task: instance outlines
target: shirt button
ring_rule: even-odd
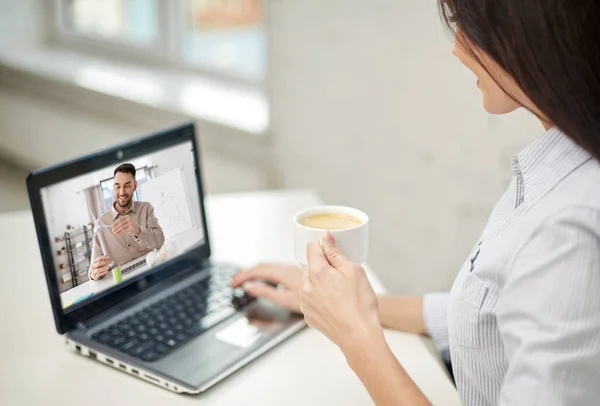
[[[127,245],[130,247],[131,245],[132,244]]]

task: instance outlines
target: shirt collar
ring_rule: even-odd
[[[563,179],[577,168],[592,158],[590,154],[557,128],[555,126],[537,139],[520,153],[513,158],[512,170],[515,176],[522,179],[524,199],[528,201],[544,194],[559,183]]]
[[[115,209],[116,202],[117,201],[113,202],[111,210],[112,216],[113,221],[117,218],[119,214],[122,214]],[[127,212],[123,214],[129,214],[127,213],[131,212],[135,213],[135,201],[132,200],[131,204]]]

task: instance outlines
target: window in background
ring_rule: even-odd
[[[148,57],[143,61],[185,67],[220,76],[234,78],[253,83],[259,83],[264,80],[266,68],[266,34],[264,24],[264,0],[61,0],[54,2],[61,8],[56,11],[59,18],[55,30],[59,40],[68,36],[67,46],[82,40],[86,51],[94,53],[94,46],[110,45],[116,57],[136,58],[140,50]]]
[[[182,43],[183,60],[209,70],[219,71],[253,80],[262,80],[265,74],[266,42],[263,20],[263,0],[186,0],[186,29]]]
[[[64,12],[66,29],[76,33],[96,38],[145,45],[154,43],[158,38],[158,9],[157,0],[66,0]]]

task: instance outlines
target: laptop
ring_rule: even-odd
[[[228,279],[237,272],[233,265],[211,261],[211,250],[204,205],[199,157],[194,124],[188,123],[77,159],[33,172],[28,177],[27,183],[56,329],[76,352],[100,363],[177,393],[197,394],[206,390],[306,326],[302,318],[269,302],[252,298],[241,289],[231,289]],[[90,274],[90,267],[98,258],[106,255],[112,260],[103,276]],[[127,216],[137,223],[125,231],[116,224]]]

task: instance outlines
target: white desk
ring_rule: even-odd
[[[372,404],[368,394],[348,367],[340,351],[318,332],[307,328],[204,394],[194,397],[174,394],[76,354],[64,346],[64,340],[55,330],[32,219],[28,211],[0,215],[2,272],[3,281],[0,285],[1,326],[0,345],[0,405],[83,405],[87,406],[128,405],[183,405],[192,404],[226,406],[246,405],[303,406],[308,405],[347,406]],[[318,196],[310,192],[274,192],[208,197],[207,204],[210,233],[215,259],[233,262],[248,267],[258,261],[293,261],[292,227],[291,218],[293,213],[302,208],[320,203]],[[397,332],[386,332],[390,346],[408,372],[435,405],[460,405],[457,392],[419,337]],[[372,276],[372,282],[378,291],[383,290],[378,280]]]

